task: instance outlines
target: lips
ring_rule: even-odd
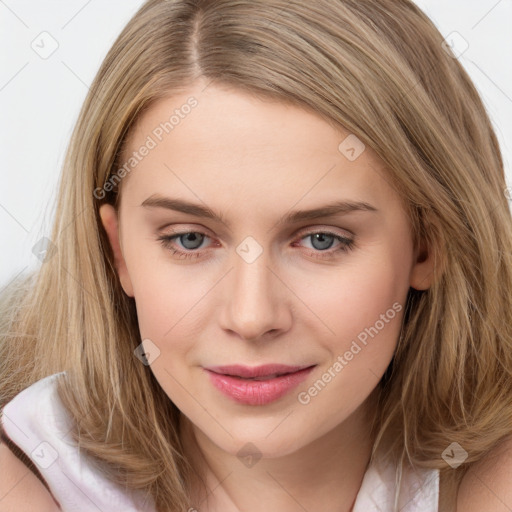
[[[269,404],[283,397],[305,380],[316,365],[293,366],[277,364],[270,364],[252,368],[240,365],[222,366],[203,368],[215,388],[234,401],[242,405],[260,406]]]
[[[205,368],[208,370],[218,374],[226,375],[245,379],[266,380],[280,376],[294,373],[303,369],[308,368],[314,365],[307,365],[293,366],[281,364],[268,364],[255,367],[250,367],[242,365],[214,366]]]

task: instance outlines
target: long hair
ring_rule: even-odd
[[[63,166],[51,239],[57,248],[35,274],[14,282],[4,295],[1,307],[0,378],[0,407],[21,390],[44,376],[66,369],[69,378],[59,380],[59,395],[77,426],[72,433],[81,450],[97,461],[108,478],[154,499],[158,512],[189,510],[188,490],[192,472],[179,437],[179,411],[147,368],[133,354],[140,341],[135,302],[123,292],[114,267],[112,252],[97,210],[105,202],[116,205],[122,187],[106,187],[120,167],[124,144],[137,118],[157,100],[185,90],[199,77],[266,98],[308,108],[336,127],[343,127],[373,149],[386,165],[389,180],[402,197],[413,228],[415,245],[426,239],[435,256],[435,279],[427,291],[410,289],[395,356],[379,386],[372,458],[379,448],[401,468],[404,464],[441,470],[441,478],[457,484],[468,469],[512,432],[512,219],[506,195],[503,162],[495,134],[478,93],[459,61],[446,51],[441,34],[423,12],[408,0],[148,0],[131,19],[111,48],[91,86],[74,129]],[[443,451],[456,441],[468,454],[464,464],[453,470],[444,460]]]

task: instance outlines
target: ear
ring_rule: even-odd
[[[108,236],[114,257],[114,264],[120,280],[121,285],[126,294],[131,297],[134,297],[133,288],[122,252],[120,241],[119,225],[117,212],[113,206],[109,204],[104,204],[98,209],[102,224]]]
[[[438,263],[435,258],[436,254],[435,248],[427,243],[426,239],[422,239],[415,251],[414,256],[414,261],[410,276],[410,287],[411,287],[417,290],[427,290],[432,284],[436,276],[438,269],[436,267]]]

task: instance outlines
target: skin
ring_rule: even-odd
[[[159,101],[141,117],[131,133],[124,155],[127,159],[168,116],[194,95],[199,104],[122,181],[119,216],[111,205],[103,205],[99,213],[113,249],[116,268],[125,293],[135,298],[141,335],[157,346],[161,354],[148,366],[162,387],[182,412],[181,430],[187,455],[204,477],[210,492],[206,501],[199,488],[192,490],[191,506],[203,511],[256,511],[351,510],[368,464],[371,447],[369,424],[374,410],[375,388],[393,357],[409,288],[428,289],[433,269],[432,258],[425,244],[413,248],[411,224],[378,156],[368,147],[352,162],[337,147],[350,133],[336,128],[312,112],[283,103],[264,101],[234,89],[196,83],[187,91]],[[256,406],[238,404],[213,387],[203,367],[237,363],[252,366],[274,362],[295,365],[317,365],[303,384],[274,403]],[[348,350],[358,335],[377,321],[396,302],[403,307],[306,406],[296,396],[313,385]],[[276,221],[291,210],[315,208],[340,199],[369,202],[378,212],[359,211],[281,226]],[[198,203],[222,213],[225,223],[165,209],[142,207],[141,203],[155,193]],[[179,236],[169,244],[184,251],[200,253],[200,257],[181,259],[159,241],[157,236],[173,231],[206,233],[195,243]],[[235,251],[248,235],[256,239],[263,252],[250,264]],[[314,234],[326,231],[355,239],[355,247],[348,251],[335,251],[342,244],[335,237],[316,244]],[[236,453],[248,443],[255,445],[263,458],[249,468],[243,464]]]

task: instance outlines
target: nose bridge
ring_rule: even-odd
[[[223,327],[236,332],[242,337],[250,339],[255,339],[270,330],[277,330],[283,328],[284,311],[285,303],[283,295],[283,285],[276,277],[271,269],[272,264],[269,251],[265,249],[252,237],[247,237],[236,249],[236,254],[233,255],[233,269],[226,300],[226,306],[223,317]]]

